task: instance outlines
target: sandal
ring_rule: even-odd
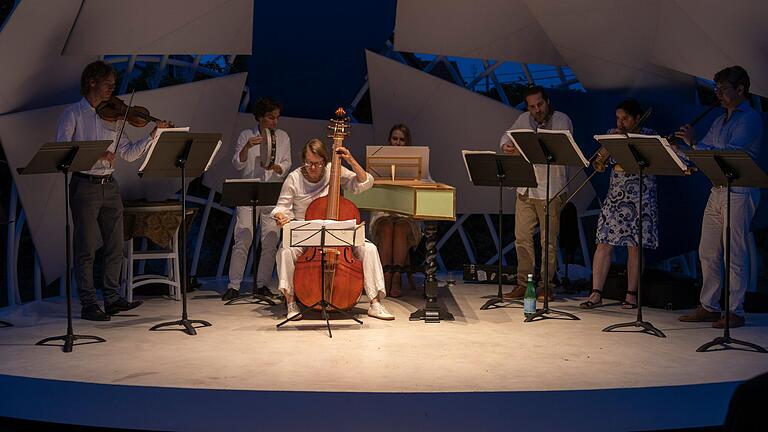
[[[597,302],[593,302],[589,300],[582,302],[579,306],[580,308],[585,309],[592,309],[598,307],[602,305],[602,290],[592,289],[591,294],[599,294],[600,298]]]
[[[638,307],[637,302],[638,301],[633,302],[629,302],[625,300],[621,304],[622,309],[634,309]],[[635,301],[637,298],[637,291],[627,291],[626,296],[631,296],[635,298]]]
[[[402,282],[402,275],[403,267],[399,265],[391,265],[391,272],[390,297],[394,298],[398,298],[402,296],[402,292],[401,288]]]

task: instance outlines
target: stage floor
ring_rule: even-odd
[[[409,290],[402,299],[385,299],[385,304],[397,320],[381,321],[365,316],[366,302],[358,304],[363,326],[347,320],[332,319],[333,338],[329,338],[324,321],[309,318],[275,329],[284,314],[284,306],[238,305],[225,306],[216,291],[225,288],[222,282],[207,282],[204,290],[189,294],[189,318],[210,320],[214,327],[199,329],[197,337],[174,331],[148,332],[155,323],[178,319],[181,303],[163,298],[147,298],[144,306],[100,324],[75,319],[75,333],[104,337],[108,343],[75,346],[74,353],[64,354],[59,347],[34,345],[37,340],[65,332],[64,305],[62,298],[4,309],[0,318],[15,323],[15,327],[0,329],[0,374],[5,383],[23,392],[30,382],[38,390],[48,385],[102,384],[101,391],[143,389],[195,390],[196,401],[202,401],[199,390],[252,392],[273,396],[274,392],[394,394],[488,394],[520,404],[524,395],[537,395],[533,407],[546,402],[545,393],[561,399],[566,391],[584,400],[584,394],[596,395],[604,402],[627,396],[616,403],[619,407],[641,397],[650,389],[661,391],[662,399],[651,396],[647,407],[630,406],[629,412],[663,409],[659,404],[693,404],[672,417],[660,417],[661,425],[628,415],[618,429],[641,429],[711,425],[721,422],[734,384],[768,371],[768,355],[732,350],[697,354],[696,347],[723,333],[707,324],[687,324],[676,321],[680,311],[644,309],[645,318],[668,335],[663,339],[634,331],[606,333],[601,331],[607,325],[634,320],[635,311],[609,306],[589,311],[577,308],[581,297],[554,302],[551,307],[576,314],[582,320],[549,320],[525,324],[521,306],[482,311],[478,308],[495,292],[495,286],[462,284],[441,291],[440,303],[456,316],[456,321],[433,324],[408,321],[409,314],[424,304],[418,292]],[[747,314],[747,327],[732,330],[733,337],[768,346],[768,315]],[[13,402],[12,392],[3,390],[0,415],[27,418],[34,413]],[[677,399],[687,393],[706,394],[718,395],[709,407]],[[159,428],[169,426],[164,423],[133,424],[129,422],[110,426]],[[50,403],[66,403],[64,398]]]

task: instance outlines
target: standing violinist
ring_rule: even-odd
[[[118,294],[123,248],[123,206],[117,182],[112,176],[116,154],[128,161],[136,160],[146,151],[151,140],[150,136],[132,142],[124,132],[117,143],[122,121],[112,122],[101,119],[96,109],[103,102],[110,101],[115,87],[117,75],[112,67],[101,60],[87,65],[82,72],[80,90],[83,97],[80,101],[66,108],[58,121],[56,140],[60,142],[102,140],[114,141],[90,170],[81,172],[73,172],[70,183],[70,202],[73,224],[73,267],[78,293],[82,308],[80,318],[95,321],[109,321],[111,315],[137,308],[143,301],[128,302]],[[93,268],[96,250],[101,243],[104,262],[102,286],[104,310],[99,307],[93,280]],[[150,134],[153,138],[157,127],[170,127],[170,122],[159,121]]]
[[[262,182],[282,182],[291,167],[290,140],[286,132],[277,128],[282,106],[279,102],[267,97],[262,97],[255,102],[252,108],[253,114],[258,123],[258,127],[242,130],[236,144],[232,161],[234,166],[241,173],[241,178],[256,179]],[[236,210],[237,221],[234,232],[234,242],[229,270],[229,284],[221,300],[230,301],[238,296],[254,233],[252,225],[252,206],[238,206]],[[256,279],[252,288],[254,294],[270,297],[277,297],[267,286],[271,280],[275,264],[275,259],[279,237],[279,231],[275,219],[271,216],[272,206],[263,206],[256,209],[259,214],[261,249]],[[274,162],[265,167],[261,166],[261,151],[270,151],[262,148],[265,138],[262,134],[274,130]]]
[[[272,213],[280,228],[292,220],[304,220],[306,211],[313,200],[328,194],[331,171],[325,144],[318,139],[312,139],[304,145],[301,155],[303,166],[291,172],[285,180],[276,206]],[[363,264],[364,289],[371,302],[367,314],[372,317],[384,320],[393,320],[395,317],[387,311],[381,301],[386,295],[382,267],[377,248],[374,244],[366,240],[363,246],[354,247],[354,254]],[[281,246],[277,254],[277,265],[280,291],[285,295],[287,308],[287,318],[296,317],[300,312],[295,300],[293,283],[295,264],[304,251],[304,247],[290,247],[286,248]],[[340,179],[341,185],[347,192],[355,194],[369,190],[373,185],[373,177],[363,169],[346,148],[340,147],[335,151],[353,170],[341,166]]]
[[[714,77],[716,95],[725,112],[716,119],[703,139],[697,141],[693,127],[687,124],[674,134],[696,150],[743,150],[755,159],[759,155],[763,127],[761,115],[749,105],[750,79],[745,69],[740,66],[731,66],[716,73]],[[712,187],[703,216],[699,253],[703,280],[700,296],[700,304],[693,313],[679,317],[682,322],[712,322],[715,328],[725,328],[725,318],[721,314],[720,303],[723,273],[724,249],[723,240],[726,226],[727,200],[727,189],[723,187]],[[730,328],[740,327],[745,324],[743,301],[749,282],[748,262],[749,256],[747,242],[751,221],[760,197],[759,188],[733,187],[731,191],[730,220],[730,269],[724,269],[730,278],[730,309]]]
[[[612,168],[608,193],[603,203],[598,221],[596,237],[597,246],[594,254],[593,267],[592,291],[587,301],[580,304],[581,308],[589,309],[602,305],[602,292],[610,266],[612,253],[615,246],[626,246],[628,251],[627,265],[628,287],[625,299],[622,303],[623,309],[632,309],[637,307],[639,232],[638,217],[642,214],[643,225],[642,238],[644,247],[655,249],[658,245],[657,177],[650,175],[643,175],[642,197],[643,211],[638,213],[638,204],[641,196],[639,174],[631,174],[624,172],[620,165],[614,164]],[[643,111],[639,103],[633,99],[626,99],[615,107],[616,128],[608,131],[609,134],[624,134],[634,131],[647,135],[654,135],[655,131],[645,128],[640,129],[639,124]],[[609,162],[606,149],[600,148],[597,160]]]

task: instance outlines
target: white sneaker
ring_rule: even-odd
[[[292,319],[296,317],[300,314],[300,311],[298,306],[296,302],[292,302],[287,304],[287,310],[286,319]]]
[[[372,317],[383,320],[395,320],[395,316],[388,312],[381,302],[377,302],[371,304],[368,310],[367,314]]]

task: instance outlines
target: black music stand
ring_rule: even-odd
[[[698,348],[696,352],[705,352],[716,346],[721,346],[725,349],[734,349],[729,345],[741,345],[751,348],[760,353],[768,353],[766,349],[756,344],[732,338],[730,334],[730,227],[731,192],[732,186],[768,188],[768,176],[745,151],[737,150],[726,150],[724,151],[685,151],[685,153],[712,182],[716,186],[727,186],[727,211],[725,237],[725,265],[726,271],[724,287],[725,297],[724,307],[725,311],[725,324],[723,336],[704,344]]]
[[[328,228],[324,225],[318,228],[311,228],[309,236],[305,239],[294,241],[294,237],[292,233],[295,231],[308,231],[302,225],[309,225],[312,221],[294,221],[295,228],[288,227],[289,233],[288,235],[290,247],[316,247],[320,249],[321,257],[320,273],[321,289],[321,299],[313,304],[308,306],[297,315],[286,319],[275,326],[279,328],[288,322],[299,320],[303,317],[305,313],[319,306],[323,318],[326,322],[330,339],[332,336],[328,313],[329,310],[334,310],[342,314],[345,318],[353,320],[359,324],[364,324],[361,320],[349,314],[326,299],[326,289],[325,267],[326,247],[341,246],[355,246],[359,241],[356,227],[351,243],[337,235],[341,231],[349,231],[349,229],[340,229]],[[364,242],[364,234],[359,234],[362,238]]]
[[[644,224],[643,219],[643,200],[644,176],[648,174],[664,176],[685,176],[687,168],[670,147],[663,144],[660,137],[643,136],[630,134],[619,139],[617,134],[610,138],[596,138],[600,145],[608,151],[625,172],[639,175],[638,226],[638,274],[636,299],[637,303],[637,312],[635,321],[612,325],[603,329],[604,332],[610,332],[616,329],[630,327],[641,327],[641,332],[663,338],[667,337],[664,333],[649,322],[643,320],[642,311],[642,279],[644,254],[643,245]]]
[[[92,141],[53,142],[44,144],[38,151],[26,167],[16,169],[20,175],[46,174],[61,172],[64,176],[65,212],[66,265],[65,282],[67,302],[67,330],[65,335],[46,338],[37,342],[36,345],[46,345],[52,341],[60,340],[64,341],[63,352],[71,352],[77,340],[90,340],[86,343],[96,343],[107,342],[102,337],[74,334],[72,322],[72,301],[71,274],[72,270],[71,255],[71,236],[69,220],[69,171],[85,171],[91,169],[111,144],[111,140]]]
[[[252,211],[252,229],[253,237],[251,247],[251,251],[253,258],[252,272],[253,282],[252,294],[241,294],[225,303],[225,305],[235,304],[242,300],[249,304],[258,304],[277,305],[274,301],[268,297],[257,293],[256,241],[257,211],[257,206],[271,206],[276,205],[283,183],[274,182],[263,182],[253,179],[226,179],[223,185],[221,205],[230,206],[250,206]]]
[[[577,316],[570,313],[549,308],[550,275],[549,270],[549,217],[552,198],[549,198],[550,184],[550,171],[552,165],[586,167],[588,163],[581,153],[572,138],[569,131],[560,131],[540,130],[536,132],[532,130],[515,130],[507,132],[517,149],[530,163],[546,165],[546,194],[545,221],[544,225],[545,247],[543,252],[544,284],[544,300],[543,307],[534,314],[526,318],[524,322],[532,322],[545,319],[555,319],[550,314],[565,317],[560,319],[580,320]]]
[[[138,172],[141,177],[181,177],[182,191],[180,199],[182,206],[182,227],[180,231],[179,248],[181,271],[182,315],[180,320],[161,323],[151,327],[149,331],[156,331],[168,326],[182,326],[182,331],[189,335],[197,335],[194,324],[199,324],[203,327],[212,326],[210,322],[202,320],[189,320],[187,312],[187,290],[188,286],[186,240],[186,234],[187,230],[186,217],[187,176],[197,177],[207,170],[220,144],[221,133],[164,132],[158,139],[155,145],[151,147],[144,163]]]
[[[497,242],[498,264],[498,289],[497,296],[487,301],[480,309],[484,310],[502,307],[498,304],[523,304],[518,300],[508,300],[503,298],[502,287],[502,273],[503,239],[502,235],[503,217],[503,187],[538,187],[533,166],[522,157],[516,156],[492,153],[477,153],[465,152],[464,157],[471,181],[476,186],[485,186],[498,187],[499,208],[498,217]]]

